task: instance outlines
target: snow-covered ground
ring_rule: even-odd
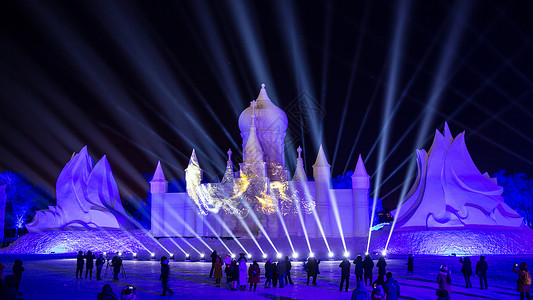
[[[61,258],[56,255],[11,255],[1,254],[0,262],[5,265],[4,276],[10,274],[14,258],[21,258],[24,262],[25,270],[20,288],[26,299],[95,299],[105,283],[110,283],[117,295],[126,284],[131,284],[137,287],[137,292],[141,299],[159,299],[162,288],[158,280],[160,268],[158,261],[123,261],[127,278],[121,278],[117,283],[110,280],[110,270],[107,271],[107,279],[97,282],[93,272],[93,280],[75,279],[75,268],[76,262],[74,258]],[[307,286],[301,262],[293,262],[292,277],[296,285],[279,288],[263,288],[264,278],[263,276],[256,292],[230,291],[225,283],[218,289],[214,284],[214,280],[208,278],[210,262],[170,262],[171,276],[170,287],[176,294],[171,299],[336,299],[349,299],[356,282],[352,274],[350,292],[339,292],[340,272],[339,261],[323,261],[320,265],[320,273],[317,286]],[[393,256],[387,260],[388,266],[387,270],[392,272],[401,285],[402,299],[435,299],[436,277],[441,264],[449,265],[452,273],[453,299],[518,299],[516,288],[517,275],[512,272],[512,265],[524,261],[533,266],[533,262],[530,257],[504,256],[487,256],[489,270],[488,274],[489,290],[480,290],[478,278],[472,277],[473,288],[466,290],[457,257],[415,256],[415,275],[406,275],[406,256]],[[473,266],[479,258],[473,256]],[[223,249],[216,249],[223,253]],[[260,263],[263,272],[263,263]]]

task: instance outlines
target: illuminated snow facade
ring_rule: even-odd
[[[75,228],[96,229],[102,228],[109,229],[119,229],[130,226],[121,202],[117,185],[105,154],[96,165],[84,146],[79,153],[73,155],[70,161],[65,165],[58,178],[56,185],[56,195],[57,201],[56,206],[49,206],[49,209],[37,211],[33,220],[25,226],[30,232],[44,230],[67,229]]]
[[[486,173],[482,174],[475,165],[469,153],[465,143],[465,131],[453,137],[446,122],[443,135],[437,130],[431,147],[428,153],[424,150],[417,150],[417,160],[418,172],[416,180],[400,208],[396,228],[398,230],[441,229],[456,229],[460,228],[477,229],[519,229],[523,227],[523,218],[508,206],[501,195],[504,189],[497,185],[497,181]]]
[[[228,150],[228,159],[224,175],[220,183],[202,183],[203,173],[194,149],[185,172],[187,193],[167,193],[168,185],[159,162],[150,185],[150,191],[152,195],[152,233],[156,236],[193,236],[192,229],[200,236],[229,235],[219,221],[225,223],[234,235],[245,237],[249,236],[242,223],[249,228],[254,235],[261,235],[258,222],[270,237],[275,238],[285,234],[282,225],[286,225],[289,234],[295,236],[303,236],[304,232],[299,215],[301,214],[308,235],[312,237],[322,236],[317,226],[313,212],[317,213],[327,236],[340,236],[333,206],[336,204],[342,223],[344,236],[364,236],[368,234],[369,221],[368,208],[369,186],[369,177],[360,157],[353,178],[353,189],[330,189],[331,176],[329,163],[321,146],[313,170],[314,181],[308,181],[301,156],[302,148],[297,148],[298,156],[294,176],[289,180],[290,175],[285,166],[284,141],[288,123],[285,112],[272,103],[263,84],[259,95],[241,114],[238,121],[243,143],[243,162],[239,164],[240,171],[234,172],[231,157],[232,151]]]

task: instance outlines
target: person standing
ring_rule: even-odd
[[[77,261],[76,272],[76,279],[82,279],[83,274],[84,260],[85,257],[82,251],[79,251],[76,257]]]
[[[357,282],[358,283],[363,280],[364,268],[364,264],[362,258],[362,256],[358,255],[354,261],[355,269],[356,280]],[[373,262],[372,265],[373,267]]]
[[[210,271],[209,277],[210,279],[213,275],[214,270],[215,266],[215,262],[218,255],[217,256],[217,252],[215,249],[211,254],[210,256],[212,260],[211,270]]]
[[[237,290],[237,286],[239,278],[239,268],[237,265],[237,264],[236,260],[232,260],[229,271],[230,275],[230,282],[232,286],[231,290]]]
[[[487,278],[488,263],[485,260],[485,256],[480,256],[480,260],[476,265],[476,275],[478,275],[480,282],[480,289],[488,289]]]
[[[462,265],[461,272],[463,275],[465,280],[466,288],[471,288],[472,286],[471,280],[472,270],[471,262],[469,257],[465,257],[464,260],[461,257],[459,261]]]
[[[122,264],[122,259],[117,255],[115,256],[114,256],[112,260],[113,274],[113,280],[119,280],[118,277],[119,274],[121,270]]]
[[[20,259],[16,259],[14,262],[14,265],[12,269],[14,276],[15,274],[16,282],[16,290],[17,294],[19,292],[19,288],[21,281],[22,276],[22,272],[24,271],[23,263]]]
[[[232,261],[231,257],[228,255],[226,255],[223,262],[225,265],[225,269],[224,271],[226,275],[227,279],[227,283],[231,282],[230,281],[230,268]]]
[[[527,268],[528,267],[526,262],[522,262],[519,266],[518,264],[513,265],[513,272],[518,274],[519,276],[517,283],[518,283],[517,290],[520,294],[520,300],[524,300],[524,294],[527,298],[527,300],[530,300],[531,298],[530,294],[531,276]],[[516,267],[520,267],[517,271]]]
[[[364,276],[365,286],[372,286],[372,279],[373,275],[372,271],[374,266],[374,262],[373,261],[370,257],[371,256],[367,254],[365,257],[363,264]],[[367,281],[368,281],[368,285],[367,285]]]
[[[441,265],[441,269],[437,278],[437,281],[439,285],[439,289],[442,290],[446,290],[449,296],[453,295],[452,294],[451,287],[451,275],[449,270],[447,266],[443,265],[442,267]]]
[[[97,270],[96,274],[97,280],[101,280],[101,275],[102,269],[105,263],[105,259],[103,255],[104,254],[100,254],[96,261],[96,266]]]
[[[245,260],[243,259],[239,259],[239,284],[241,291],[245,291],[246,290],[247,282],[247,264]]]
[[[162,296],[165,296],[167,291],[168,291],[169,295],[172,295],[173,293],[168,287],[169,276],[170,274],[169,262],[167,258],[168,257],[163,256],[162,258],[161,256],[161,271],[160,280],[162,283],[163,291]]]
[[[281,259],[278,261],[277,268],[277,272],[279,279],[279,287],[282,288],[284,287],[285,276],[286,272],[286,268],[285,261]]]
[[[378,282],[385,282],[384,278],[387,272],[386,273],[386,268],[387,264],[385,260],[384,256],[381,256],[378,261],[377,265],[378,269]],[[389,294],[386,290],[385,292],[388,294]]]
[[[216,282],[216,286],[220,288],[220,284],[222,276],[222,268],[221,259],[218,255],[215,259],[214,273],[214,277]]]
[[[321,261],[317,261],[316,258],[312,257],[309,257],[308,260],[306,267],[307,267],[307,285],[309,285],[310,276],[311,277],[313,277],[312,285],[316,285],[316,281],[318,273],[318,265],[320,262]]]
[[[400,295],[400,287],[398,282],[392,277],[392,273],[388,272],[386,275],[387,279],[383,287],[386,294],[387,294],[386,299],[389,300],[395,300],[399,299]]]
[[[85,257],[86,261],[86,266],[85,279],[87,279],[87,275],[89,272],[89,279],[92,280],[92,271],[94,264],[95,255],[90,251],[87,251],[87,253]]]
[[[349,280],[351,268],[351,264],[346,257],[343,257],[343,259],[339,266],[341,269],[341,281],[339,291],[342,291],[343,285],[344,287],[344,283],[346,280],[346,286],[345,291],[347,292],[349,288]]]
[[[255,293],[257,285],[260,281],[260,268],[257,262],[258,261],[253,261],[253,263],[250,267],[248,271],[250,287],[250,292],[252,289],[252,285]]]
[[[273,262],[272,265],[273,274],[272,279],[272,285],[273,287],[277,287],[277,283],[279,276],[278,278],[277,267],[277,263],[275,262]]]
[[[289,284],[293,285],[294,284],[291,278],[291,274],[290,273],[292,266],[292,265],[288,256],[286,256],[285,259],[285,269],[286,267],[285,283],[286,285]]]
[[[413,273],[414,275],[414,258],[413,254],[409,254],[408,258],[407,267],[408,269],[407,273],[412,275]]]
[[[266,276],[265,288],[269,288],[272,282],[273,272],[273,268],[272,261],[269,257],[269,259],[265,264],[265,278]]]

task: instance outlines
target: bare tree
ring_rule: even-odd
[[[506,203],[524,217],[524,223],[533,229],[533,180],[528,178],[526,174],[518,173],[511,175],[506,175],[502,169],[494,174],[498,180],[498,184],[504,188],[503,196]]]

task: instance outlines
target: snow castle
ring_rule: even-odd
[[[313,181],[308,181],[301,156],[302,148],[297,148],[298,158],[292,181],[285,165],[285,137],[288,123],[286,114],[270,100],[263,83],[257,98],[241,114],[238,122],[243,144],[243,162],[239,164],[239,172],[234,172],[231,148],[228,152],[228,160],[223,178],[220,183],[202,183],[203,173],[194,149],[185,172],[187,193],[168,193],[168,184],[159,161],[149,187],[152,196],[151,217],[151,232],[155,237],[206,236],[228,236],[232,234],[246,238],[251,234],[255,236],[267,235],[273,239],[287,234],[293,236],[303,236],[304,232],[310,237],[318,237],[324,235],[332,237],[364,237],[368,235],[369,225],[369,194],[370,180],[360,156],[352,177],[353,189],[331,189],[330,184],[331,177],[329,164],[322,146],[318,150],[316,161],[313,167]],[[342,229],[338,227],[335,216],[337,212],[342,220]]]

